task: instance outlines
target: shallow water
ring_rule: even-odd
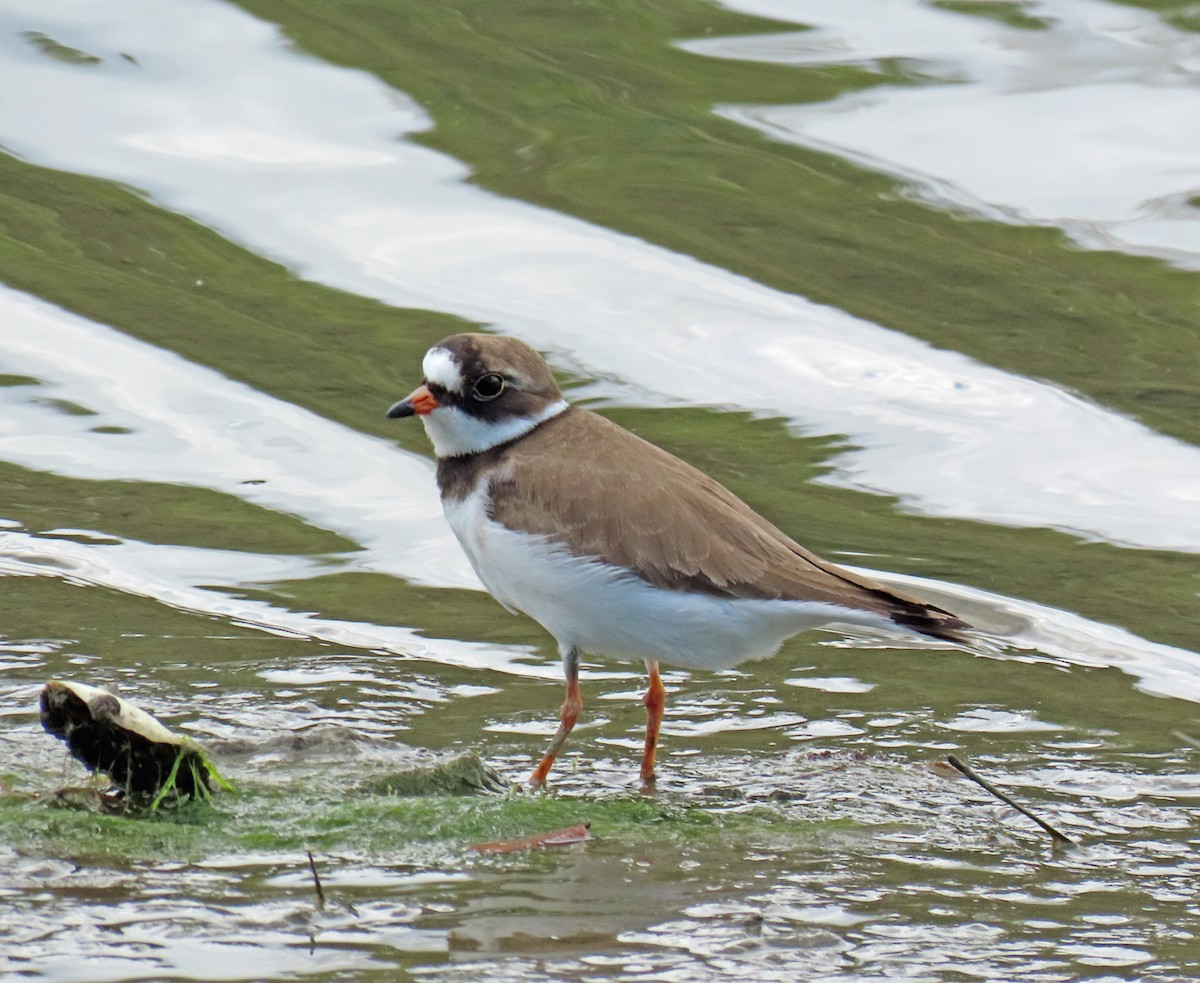
[[[925,85],[875,88],[821,105],[729,108],[730,116],[780,137],[831,151],[903,178],[913,193],[941,207],[972,212],[995,220],[1058,226],[1083,247],[1156,255],[1193,270],[1200,264],[1200,215],[1189,201],[1200,181],[1200,135],[1182,121],[1200,115],[1200,96],[1193,85],[1200,70],[1200,39],[1151,12],[1090,0],[1049,0],[1011,5],[1023,20],[991,21],[931,5],[828,2],[781,3],[770,0],[734,0],[736,9],[805,23],[810,29],[798,34],[695,42],[687,48],[700,53],[801,65],[868,63],[888,58],[918,61]]]
[[[131,183],[171,209],[195,217],[310,278],[398,305],[427,307],[483,322],[558,352],[565,367],[600,378],[588,392],[598,398],[642,405],[719,403],[788,419],[803,432],[845,435],[855,444],[826,479],[848,487],[893,494],[924,513],[1071,529],[1125,544],[1200,550],[1200,452],[1035,381],[995,371],[955,352],[937,351],[906,336],[564,215],[481,192],[465,183],[462,163],[396,137],[429,127],[425,113],[372,78],[297,58],[258,22],[227,5],[191,0],[164,8],[155,2],[62,9],[59,18],[107,56],[105,63],[73,74],[11,39],[4,66],[6,86],[39,94],[11,115],[5,142],[23,156]],[[137,37],[151,51],[137,67],[114,57],[114,17],[121,18],[120,44]],[[230,61],[214,62],[196,36],[221,24]],[[43,21],[59,25],[39,4],[31,4]],[[1097,483],[1109,489],[1102,501],[1090,492]]]
[[[1200,658],[1196,651],[1200,467],[1193,193],[1200,154],[1187,125],[1197,37],[1184,4],[1141,8],[1075,0],[1003,5],[738,1],[740,12],[684,2],[573,8],[558,21],[536,6],[365,5],[17,2],[0,11],[0,79],[14,98],[0,107],[0,567],[0,975],[49,980],[356,978],[636,979],[1177,980],[1200,972],[1196,880]],[[643,719],[638,668],[597,659],[584,666],[585,714],[546,796],[516,790],[553,732],[562,685],[553,647],[535,624],[508,616],[483,593],[442,521],[420,428],[380,419],[416,379],[421,351],[441,336],[477,322],[547,349],[570,392],[713,473],[810,547],[945,604],[996,636],[983,655],[897,636],[830,631],[792,640],[774,660],[722,674],[671,672],[658,787],[650,796],[635,787]],[[85,777],[37,724],[36,693],[53,676],[109,685],[208,746],[237,791],[191,810],[140,820],[53,807],[53,791]],[[502,793],[393,795],[414,767],[471,749],[515,789]],[[934,763],[958,754],[1080,842],[1057,851],[1033,824]],[[588,842],[534,853],[482,856],[469,845],[590,822]],[[305,851],[315,855],[327,901],[318,903]],[[1083,145],[1098,170],[1072,178]]]

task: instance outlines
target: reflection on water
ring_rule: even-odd
[[[102,546],[0,529],[0,576],[47,576],[61,578],[70,583],[114,589],[130,595],[151,598],[178,609],[215,616],[230,623],[269,632],[367,650],[383,650],[396,655],[521,674],[546,674],[551,670],[526,663],[530,654],[528,648],[420,637],[412,628],[332,619],[309,612],[294,612],[267,602],[240,596],[235,588],[329,573],[325,560],[248,554],[112,540]]]
[[[48,980],[355,978],[554,980],[876,979],[937,980],[1194,979],[1199,974],[1195,806],[1200,794],[1197,655],[1051,607],[931,578],[890,577],[995,633],[995,659],[888,635],[826,633],[791,641],[776,659],[720,674],[671,673],[658,794],[641,796],[635,780],[644,716],[637,673],[598,660],[584,670],[585,711],[550,794],[389,796],[396,775],[439,754],[475,749],[510,782],[526,775],[554,724],[562,682],[543,633],[470,592],[421,588],[477,586],[441,522],[429,462],[8,288],[0,289],[0,457],[35,474],[0,524],[0,722],[0,975]],[[617,403],[738,405],[857,442],[827,481],[901,494],[914,509],[1017,525],[1053,525],[1124,543],[1200,551],[1198,452],[1095,405],[629,238],[477,190],[459,162],[399,139],[433,124],[417,106],[370,77],[305,58],[262,22],[212,0],[10,0],[0,12],[0,81],[19,98],[0,106],[0,143],[34,161],[122,180],[311,277],[380,298],[473,317],[552,349],[561,367],[603,377],[584,391]],[[1192,57],[1191,42],[1140,12],[1065,0],[1023,5],[1055,23],[1026,33],[914,3],[808,3],[809,43],[859,39],[831,59],[919,58],[927,84],[875,94],[916,127],[939,98],[988,95],[1023,110],[1068,89],[1091,93],[1099,65],[1125,100],[1151,90]],[[51,676],[108,684],[207,744],[239,791],[195,812],[141,821],[50,808],[46,792],[83,776],[37,725],[37,690]],[[144,535],[137,527],[164,497],[153,485],[210,489],[205,509],[245,503],[260,538],[231,548],[196,543],[185,511]],[[975,787],[928,767],[954,751],[1080,840],[1079,848],[1054,854],[1037,829]],[[964,176],[934,169],[925,176],[1029,220],[1049,220],[1056,180],[977,188]],[[591,821],[592,840],[566,850],[483,858],[468,845]],[[1144,246],[1155,232],[1123,196],[1109,215],[1074,192],[1072,218]],[[145,491],[90,514],[138,518],[122,528],[91,528],[82,510],[111,478]],[[338,534],[335,547],[285,550],[282,531]],[[704,53],[760,58],[770,42],[708,41]],[[318,905],[306,859],[313,851],[328,899]],[[986,572],[990,557],[971,555],[952,569]],[[1181,85],[1159,104],[1169,113],[1191,97]],[[1100,138],[1121,121],[1090,114]],[[1171,145],[1192,153],[1190,130]]]
[[[1076,849],[1054,855],[1031,826],[967,783],[948,780],[883,744],[897,727],[930,736],[931,719],[854,729],[841,736],[739,750],[745,731],[702,755],[670,754],[658,797],[647,801],[630,788],[635,752],[622,763],[591,759],[575,773],[566,768],[553,796],[389,800],[354,787],[364,775],[394,766],[409,753],[395,743],[406,723],[440,714],[451,727],[464,718],[422,682],[396,686],[385,661],[332,656],[306,663],[304,679],[255,665],[257,679],[202,705],[200,731],[245,734],[267,746],[278,729],[322,719],[312,699],[334,708],[357,688],[373,691],[392,726],[376,734],[343,720],[344,738],[266,754],[226,753],[221,764],[242,791],[205,822],[141,824],[19,806],[0,794],[0,815],[25,808],[26,829],[17,845],[0,847],[0,885],[10,912],[0,925],[0,972],[49,980],[336,978],[401,970],[449,979],[676,979],[957,978],[964,963],[987,979],[1076,978],[1090,967],[1151,967],[1166,980],[1196,972],[1196,837],[1183,804],[1200,796],[1200,779],[1187,752],[1164,755],[1160,774],[1150,774],[1114,739],[1075,725],[1069,741],[1032,743],[1012,730],[1001,740],[1010,762],[980,765],[1083,842]],[[542,854],[483,857],[463,849],[515,820],[533,829],[591,820],[593,839],[576,847]],[[756,697],[731,675],[709,706],[736,719],[752,714]],[[62,671],[61,655],[25,646],[10,654],[25,679]],[[196,712],[190,700],[160,683],[156,707],[169,718]],[[305,849],[316,855],[328,903],[316,904]],[[500,744],[495,759],[509,773],[522,769],[528,758]],[[27,702],[0,695],[0,713],[29,715]],[[319,675],[339,678],[328,692],[305,685]],[[603,725],[604,736],[623,730],[627,719]]]
[[[823,104],[726,108],[727,115],[778,137],[837,154],[904,179],[924,201],[997,220],[1058,226],[1082,246],[1161,256],[1190,269],[1200,269],[1200,213],[1190,202],[1200,182],[1200,98],[1200,37],[1171,27],[1153,12],[1091,0],[1036,0],[1019,5],[1023,13],[1044,23],[1044,29],[1029,30],[911,0],[892,4],[869,0],[724,0],[732,8],[808,25],[803,33],[686,42],[685,47],[696,53],[801,65],[867,64],[906,59],[919,85],[877,87]]]
[[[218,616],[233,623],[271,632],[456,665],[490,669],[518,675],[553,675],[556,670],[543,664],[528,664],[529,648],[419,637],[410,627],[335,620],[309,612],[296,613],[269,602],[240,597],[234,588],[328,574],[330,558],[267,556],[108,539],[96,544],[92,536],[32,535],[12,529],[0,530],[0,576],[53,576],[70,582],[115,589],[134,596],[149,597],[179,609]],[[1145,692],[1200,702],[1200,656],[1190,651],[1142,639],[1129,632],[1043,605],[922,578],[862,569],[864,574],[898,585],[948,606],[982,629],[996,631],[995,656],[1022,659],[1022,649],[1066,664],[1115,667],[1136,677]],[[892,645],[936,651],[954,646],[893,633],[850,630],[839,644]],[[770,717],[765,722],[719,723],[717,730],[779,725]],[[829,692],[859,692],[871,689],[851,681],[851,685],[818,686]],[[227,585],[228,593],[212,585]]]
[[[18,913],[26,924],[11,933],[0,967],[11,973],[36,973],[40,978],[94,982],[146,979],[245,980],[316,974],[336,978],[367,969],[382,971],[393,965],[392,960],[373,957],[372,949],[428,954],[446,950],[443,933],[411,927],[421,908],[398,899],[383,903],[374,900],[369,885],[353,910],[317,911],[302,887],[267,900],[260,897],[273,872],[295,866],[296,857],[272,857],[260,866],[247,865],[246,858],[234,869],[196,871],[170,864],[150,867],[124,876],[102,868],[88,871],[67,862],[52,870],[14,857],[9,872],[12,882],[34,879],[69,912],[61,925],[49,927],[40,905],[22,906]],[[343,896],[360,893],[338,888]]]
[[[272,29],[228,6],[201,0],[166,5],[148,0],[77,5],[19,1],[0,12],[0,83],[29,97],[4,108],[2,143],[32,160],[124,181],[317,280],[398,305],[432,308],[477,320],[551,350],[560,363],[604,378],[591,392],[620,402],[722,404],[788,418],[808,432],[848,435],[858,449],[839,456],[829,482],[900,496],[914,510],[1019,525],[1048,525],[1122,543],[1200,551],[1200,452],[1042,383],[1020,378],[614,232],[471,188],[461,163],[395,137],[430,125],[421,110],[371,77],[314,62],[286,47]],[[64,38],[104,60],[88,67],[62,65],[17,36],[29,28]],[[221,37],[222,60],[214,60],[204,38]]]
[[[1200,701],[1200,653],[1146,641],[1118,627],[1084,619],[1074,614],[1021,599],[1008,598],[965,586],[933,583],[922,578],[863,570],[874,577],[917,592],[926,597],[937,598],[985,631],[994,626],[1004,646],[998,654],[1013,655],[1013,649],[1039,653],[1069,665],[1114,667],[1137,677],[1139,689],[1156,695]]]
[[[344,567],[395,573],[411,581],[478,588],[478,582],[442,522],[431,463],[387,444],[265,395],[175,355],[0,286],[0,341],[3,371],[28,377],[34,385],[0,387],[0,456],[30,468],[91,479],[141,479],[207,487],[271,509],[302,517],[316,526],[341,533],[366,549],[341,558]],[[223,574],[226,583],[262,581],[263,571],[241,577],[232,570]],[[56,409],[55,400],[70,400],[80,411],[67,414]],[[292,575],[279,567],[271,572],[275,578]]]

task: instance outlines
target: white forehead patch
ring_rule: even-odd
[[[458,392],[462,390],[464,380],[459,367],[448,350],[434,347],[427,352],[422,363],[422,369],[426,380],[440,386],[449,391]]]

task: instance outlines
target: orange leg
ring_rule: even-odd
[[[649,684],[643,701],[647,711],[647,724],[645,746],[640,775],[643,785],[652,785],[655,780],[655,769],[656,751],[665,704],[665,689],[660,676],[657,662],[647,661],[646,665],[649,673]]]
[[[536,787],[544,785],[558,753],[576,723],[582,708],[582,701],[578,683],[579,661],[579,651],[573,648],[563,654],[564,673],[566,677],[566,697],[561,709],[560,724],[545,755],[529,779],[529,785]]]

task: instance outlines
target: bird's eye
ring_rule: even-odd
[[[506,381],[500,374],[490,373],[482,376],[475,380],[472,387],[472,391],[475,398],[482,401],[489,401],[499,397],[506,387]]]

